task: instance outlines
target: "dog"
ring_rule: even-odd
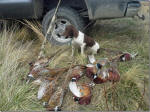
[[[68,38],[72,38],[72,57],[74,54],[75,47],[80,47],[81,49],[81,54],[84,55],[84,49],[87,48],[88,48],[90,54],[90,58],[91,56],[93,59],[93,55],[99,53],[100,49],[100,46],[98,42],[97,42],[92,38],[86,35],[80,31],[78,31],[73,25],[70,25],[66,26],[65,30],[62,34],[62,37],[63,35],[66,39]]]

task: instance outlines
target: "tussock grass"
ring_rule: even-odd
[[[11,30],[12,31],[6,31],[6,30],[2,32],[0,36],[0,63],[1,61],[0,70],[0,110],[6,111],[11,110],[38,110],[42,108],[42,107],[39,102],[36,101],[35,90],[32,86],[33,85],[27,85],[25,81],[23,80],[28,71],[28,65],[27,67],[25,63],[29,56],[30,58],[31,53],[29,49],[30,49],[31,45],[32,42],[24,44],[23,44],[20,42],[15,41],[16,32]]]

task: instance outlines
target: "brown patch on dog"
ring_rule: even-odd
[[[84,42],[85,42],[87,47],[92,47],[95,43],[95,42],[92,38],[87,36],[88,35],[84,35]]]
[[[73,38],[73,37],[77,38],[79,33],[77,29],[72,25],[69,25],[65,28],[65,32],[61,35],[64,36],[67,38],[70,38],[68,37]]]

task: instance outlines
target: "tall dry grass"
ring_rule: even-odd
[[[24,43],[24,45],[21,41],[17,41],[16,39],[18,35],[17,31],[14,29],[17,29],[17,27],[14,28],[9,30],[4,29],[0,34],[0,109],[1,111],[16,110],[37,110],[42,109],[42,107],[38,101],[37,103],[35,87],[34,89],[31,84],[26,84],[26,82],[24,79],[26,76],[28,72],[27,59],[31,56],[31,52],[30,51],[32,42]],[[22,36],[25,34],[21,35]]]

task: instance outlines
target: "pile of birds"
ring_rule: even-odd
[[[113,58],[109,58],[101,59],[98,60],[92,64],[82,65],[72,65],[68,67],[60,68],[50,68],[49,65],[51,58],[43,57],[39,58],[36,62],[29,63],[30,67],[29,73],[27,77],[34,84],[39,86],[39,89],[37,95],[37,99],[41,101],[46,109],[46,110],[53,111],[57,111],[61,110],[61,108],[65,94],[67,89],[72,93],[74,101],[79,103],[81,105],[86,105],[90,104],[92,96],[91,88],[93,88],[96,84],[100,84],[110,82],[114,83],[119,81],[120,79],[120,74],[116,67],[112,64],[110,63],[117,62],[128,61],[134,58],[136,56],[129,53],[123,53]],[[90,83],[80,83],[79,80],[84,76],[90,79]],[[60,79],[63,74],[65,74],[65,81]],[[58,80],[61,80],[62,84],[58,84]]]

